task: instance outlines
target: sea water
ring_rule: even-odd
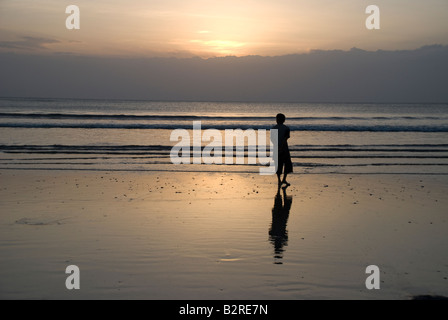
[[[286,124],[292,129],[289,144],[295,173],[377,173],[448,174],[448,104],[402,104],[282,103],[194,102],[160,102],[150,101],[2,98],[0,102],[0,169],[116,170],[123,171],[187,171],[237,172],[258,173],[259,167],[252,165],[174,165],[169,158],[170,151],[176,142],[170,141],[170,133],[176,129],[192,130],[193,121],[201,121],[202,130],[217,129],[223,131],[227,129],[271,129],[275,123],[275,115],[280,112],[286,114]]]

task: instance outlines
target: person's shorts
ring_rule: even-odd
[[[293,172],[293,169],[292,162],[289,150],[282,152],[279,153],[278,158],[278,163],[277,174],[283,174],[281,173],[287,174]]]

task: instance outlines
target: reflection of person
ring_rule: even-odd
[[[279,185],[286,184],[286,187],[290,185],[286,180],[287,174],[293,172],[293,168],[289,149],[287,141],[290,137],[290,129],[284,123],[286,118],[284,114],[279,113],[276,117],[277,124],[272,128],[278,130],[278,165],[277,172],[278,181]],[[280,177],[283,171],[283,181]]]
[[[288,236],[286,228],[288,218],[292,203],[292,196],[287,196],[286,191],[287,186],[282,188],[283,192],[283,200],[279,186],[277,193],[275,197],[274,206],[272,210],[272,222],[271,227],[269,231],[269,238],[270,242],[274,245],[274,258],[278,259],[282,259],[283,247],[287,245],[288,240]],[[277,261],[276,264],[280,264],[282,263]]]

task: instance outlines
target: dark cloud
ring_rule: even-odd
[[[413,50],[391,51],[366,51],[354,48],[348,51],[315,51],[308,54],[302,54],[271,57],[252,56],[203,59],[199,58],[130,58],[94,57],[61,54],[57,55],[38,55],[6,53],[0,54],[1,71],[0,76],[0,96],[37,97],[56,97],[165,100],[228,101],[371,102],[448,102],[448,46],[435,45]]]
[[[47,44],[52,44],[61,42],[59,40],[46,38],[28,36],[24,36],[19,39],[21,40],[11,41],[0,41],[0,48],[13,49],[24,49],[28,50],[45,49]]]

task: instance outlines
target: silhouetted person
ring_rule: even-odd
[[[278,166],[276,174],[277,174],[278,180],[279,185],[286,184],[286,187],[290,185],[286,180],[287,175],[292,172],[293,172],[293,168],[289,149],[287,141],[290,137],[290,131],[289,127],[284,124],[286,118],[284,114],[279,113],[276,117],[277,124],[272,128],[278,130]],[[281,179],[281,175],[283,172],[283,179]]]
[[[287,246],[288,238],[286,227],[292,203],[292,196],[287,196],[286,191],[287,186],[282,188],[283,192],[283,200],[280,191],[280,187],[279,185],[277,193],[275,197],[274,206],[272,210],[272,222],[271,227],[269,231],[269,238],[270,242],[274,245],[274,258],[278,259],[282,259],[283,247]],[[276,260],[275,264],[280,264],[282,263]]]

